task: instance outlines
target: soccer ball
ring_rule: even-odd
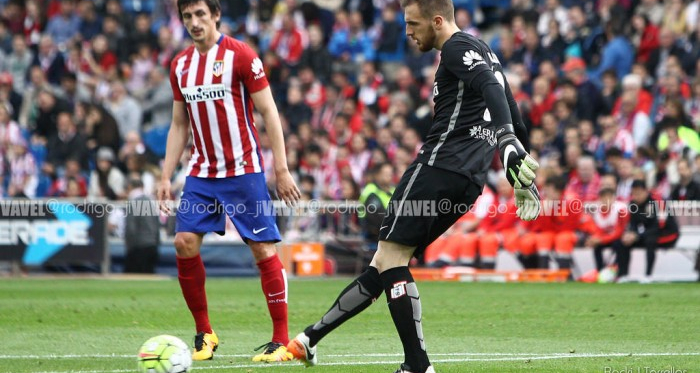
[[[140,348],[138,354],[138,371],[144,373],[184,373],[188,371],[192,364],[191,353],[187,344],[180,339],[170,335],[161,335],[149,339]]]

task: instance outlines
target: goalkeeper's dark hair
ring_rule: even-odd
[[[177,4],[179,16],[181,21],[183,20],[182,14],[182,10],[187,7],[201,2],[205,3],[209,9],[212,15],[217,14],[221,15],[221,5],[219,0],[177,0]],[[220,26],[221,22],[219,20],[216,24],[217,30]]]
[[[454,16],[455,10],[452,0],[400,0],[401,7],[405,9],[409,5],[417,4],[417,5],[422,16],[427,19],[431,19],[437,15],[441,16],[450,23],[456,21]]]

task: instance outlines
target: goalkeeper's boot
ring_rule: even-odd
[[[303,361],[306,366],[312,366],[317,364],[316,347],[317,346],[311,347],[309,338],[302,332],[288,344],[287,348],[292,355],[297,359]]]
[[[287,347],[280,343],[274,342],[269,342],[255,349],[257,351],[264,348],[263,352],[254,356],[251,361],[258,362],[278,362],[289,361],[293,359],[293,355],[289,352],[288,353]]]
[[[194,341],[194,348],[192,356],[192,361],[211,360],[213,357],[213,353],[218,348],[219,340],[216,334],[212,330],[212,333],[207,333],[201,332],[196,335]]]
[[[395,373],[417,373],[419,372],[414,372],[410,370],[410,366],[409,368],[406,364],[401,364],[401,368],[394,372]],[[431,366],[429,366],[424,373],[435,373],[435,371],[433,367]]]

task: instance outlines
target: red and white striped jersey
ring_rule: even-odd
[[[253,104],[250,95],[269,86],[260,57],[247,45],[230,37],[222,35],[218,42],[205,54],[200,54],[193,45],[176,55],[171,64],[170,78],[175,101],[185,101],[192,132],[193,143],[189,165],[188,175],[205,178],[221,178],[263,172],[263,159],[259,144],[257,131],[253,119]]]

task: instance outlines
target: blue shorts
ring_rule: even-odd
[[[202,178],[187,176],[176,216],[176,232],[206,233],[215,232],[222,236],[225,232],[225,215],[228,215],[240,235],[245,241],[264,242],[278,242],[282,240],[276,224],[274,210],[269,208],[271,200],[263,173],[252,173],[239,176],[224,178]]]

